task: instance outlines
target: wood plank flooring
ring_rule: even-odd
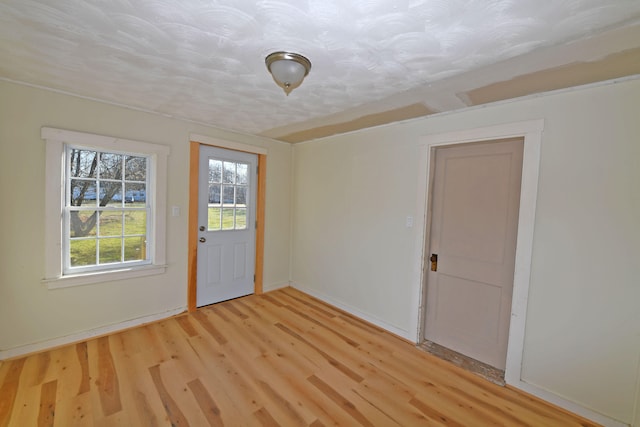
[[[259,296],[253,295],[200,309],[196,312],[0,364],[0,426],[328,426],[332,425],[351,426],[595,426],[585,420],[510,389],[498,386],[437,358],[386,332],[291,288],[287,288]]]

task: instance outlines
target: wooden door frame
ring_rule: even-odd
[[[429,201],[433,179],[432,150],[439,146],[445,146],[510,138],[524,138],[520,204],[517,237],[510,327],[509,332],[505,378],[506,383],[530,392],[529,385],[521,380],[522,361],[524,346],[524,338],[533,242],[533,236],[538,183],[541,141],[544,124],[543,119],[426,136],[423,141],[420,170],[419,199],[420,214],[422,214],[420,241],[420,264],[421,278],[416,297],[417,305],[413,307],[412,315],[417,325],[417,342],[424,341],[424,332],[427,268],[426,258],[429,250],[430,226]]]
[[[188,249],[187,307],[190,312],[197,310],[197,259],[198,237],[198,201],[200,147],[205,145],[226,149],[256,154],[258,159],[256,219],[256,241],[254,293],[261,294],[263,290],[264,244],[264,233],[266,190],[266,172],[267,150],[259,147],[192,134],[190,137],[189,184]]]

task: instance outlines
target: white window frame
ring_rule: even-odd
[[[167,160],[170,150],[167,146],[145,142],[46,127],[42,127],[41,136],[45,141],[46,153],[45,178],[45,277],[43,281],[50,289],[111,281],[164,273],[166,269],[166,218]],[[80,272],[73,274],[65,274],[63,266],[64,260],[63,252],[64,248],[63,211],[65,207],[65,168],[66,144],[113,152],[137,153],[149,156],[149,186],[147,190],[153,215],[153,221],[150,228],[148,253],[151,263],[146,265],[128,266],[117,265],[103,270]]]

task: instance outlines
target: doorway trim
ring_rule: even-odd
[[[516,137],[524,138],[520,203],[515,260],[513,291],[505,374],[505,383],[522,388],[521,376],[527,306],[532,256],[534,226],[537,197],[541,142],[544,125],[544,119],[534,120],[424,136],[422,140],[419,175],[420,181],[418,192],[419,214],[422,219],[421,246],[420,254],[421,276],[418,298],[419,304],[414,309],[414,318],[417,323],[418,332],[417,341],[421,343],[424,339],[424,331],[427,267],[425,259],[428,249],[430,226],[430,201],[433,178],[433,149],[439,146],[469,143]]]
[[[189,185],[188,244],[187,309],[191,312],[197,310],[197,258],[198,236],[197,230],[198,226],[198,193],[200,146],[205,145],[255,154],[258,156],[256,223],[256,245],[254,294],[261,294],[263,290],[264,242],[264,232],[266,192],[266,171],[267,149],[262,147],[195,134],[190,134]]]

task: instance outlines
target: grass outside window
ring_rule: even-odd
[[[72,267],[76,267],[132,261],[143,261],[146,257],[146,245],[147,215],[145,210],[108,210],[100,211],[99,218],[99,234],[95,226],[86,237],[76,238],[72,235],[70,239],[70,258]],[[126,205],[129,208],[145,208],[144,203],[134,203]],[[82,211],[81,215],[90,216],[94,211]],[[99,252],[99,260],[95,259]]]

